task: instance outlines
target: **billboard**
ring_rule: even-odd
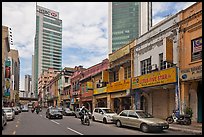
[[[5,85],[4,92],[4,96],[10,96],[10,91],[11,85],[10,81],[11,75],[11,61],[10,60],[6,60],[5,63]]]

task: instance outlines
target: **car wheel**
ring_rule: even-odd
[[[107,124],[107,122],[106,118],[103,118],[103,123],[106,124]]]
[[[116,126],[119,127],[123,126],[122,125],[120,121],[121,120],[117,120],[116,122]]]
[[[75,118],[77,118],[76,114],[75,113]]]
[[[147,124],[142,124],[140,128],[143,132],[147,133],[149,131],[148,126]]]
[[[92,121],[95,121],[94,115],[92,118]]]

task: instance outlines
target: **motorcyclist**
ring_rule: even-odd
[[[82,106],[82,107],[79,113],[81,117],[80,116],[81,120],[82,122],[84,119],[85,112],[86,113],[88,113],[88,110],[84,107],[86,106]]]

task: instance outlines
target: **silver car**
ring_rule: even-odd
[[[146,111],[140,110],[124,110],[118,114],[113,116],[113,120],[117,127],[120,127],[124,125],[127,126],[129,126],[141,129],[143,132],[156,131],[161,131],[169,128],[169,124],[164,120],[158,118],[154,118],[151,114],[144,112]]]
[[[2,108],[6,114],[7,121],[8,120],[14,120],[15,116],[15,114],[14,110],[10,107],[4,107]]]
[[[2,129],[4,129],[4,125],[5,127],[7,123],[6,112],[5,114],[4,110],[2,110]]]

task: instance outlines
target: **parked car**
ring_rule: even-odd
[[[63,117],[62,113],[57,109],[55,108],[48,108],[46,112],[46,117],[50,119],[53,118],[57,118],[62,119]]]
[[[3,109],[6,115],[6,119],[9,120],[14,120],[15,118],[15,114],[14,110],[10,107],[5,107],[1,108]]]
[[[28,106],[25,105],[25,107],[24,105],[21,111],[24,112],[29,112],[29,110]]]
[[[19,111],[17,107],[12,107],[13,111],[14,109],[15,115],[17,115],[19,114]]]
[[[79,114],[82,108],[76,108],[76,110],[74,112],[75,118],[80,118],[81,117],[80,114]],[[87,110],[89,113],[89,117],[91,120],[91,113],[87,108]]]
[[[21,108],[18,106],[17,105],[18,112],[21,113]]]
[[[117,127],[120,127],[124,125],[127,126],[138,128],[142,131],[144,132],[155,131],[161,131],[169,128],[169,124],[164,120],[157,118],[154,117],[150,114],[142,110],[124,110],[118,114],[113,116],[113,120]]]
[[[4,110],[2,110],[2,129],[4,129],[4,128],[7,124],[6,112],[5,114]]]
[[[112,116],[118,114],[116,113],[109,108],[94,108],[92,115],[92,120],[95,121],[100,121],[106,124],[107,123],[112,123],[113,121],[112,120]]]
[[[57,107],[56,108],[56,109],[60,110],[58,111],[62,113],[63,109],[62,107]]]
[[[74,111],[70,110],[70,108],[64,108],[62,112],[63,115],[68,116],[74,116],[75,115]]]

